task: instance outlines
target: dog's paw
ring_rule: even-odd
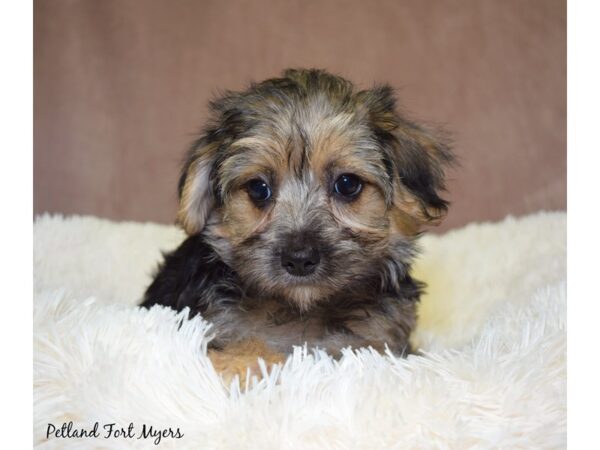
[[[260,374],[259,358],[263,359],[268,368],[275,364],[284,362],[286,357],[283,353],[277,352],[272,349],[262,341],[255,339],[248,339],[246,340],[233,343],[220,350],[209,350],[208,355],[216,371],[220,373],[224,381],[229,384],[236,374],[239,378],[241,386],[245,386],[249,380],[250,376]]]

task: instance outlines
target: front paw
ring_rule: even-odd
[[[282,353],[276,352],[262,341],[253,338],[232,343],[228,345],[221,350],[209,350],[208,355],[216,371],[220,373],[223,379],[226,383],[230,383],[237,374],[239,378],[241,386],[245,386],[252,375],[257,375],[260,373],[259,358],[263,359],[267,367],[284,362],[287,357]]]

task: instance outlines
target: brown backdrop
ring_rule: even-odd
[[[452,172],[449,187],[453,204],[443,230],[474,220],[492,220],[542,209],[566,209],[566,8],[564,0],[522,0],[296,1],[70,0],[38,0],[34,1],[34,211],[91,214],[110,218],[170,222],[174,220],[178,166],[183,153],[206,116],[206,101],[221,88],[242,89],[247,82],[277,75],[284,67],[318,67],[332,70],[368,88],[374,81],[386,81],[398,88],[402,104],[415,118],[441,124],[452,132],[462,167]]]

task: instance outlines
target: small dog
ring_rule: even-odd
[[[415,254],[414,242],[424,225],[439,224],[449,204],[439,196],[444,189],[444,172],[454,159],[447,143],[397,113],[392,89],[386,85],[359,91],[349,81],[321,70],[286,70],[281,77],[253,84],[245,92],[229,92],[211,104],[212,121],[189,151],[180,176],[178,220],[189,236],[174,252],[167,254],[144,298],[142,306],[165,305],[180,310],[189,306],[191,315],[199,314],[213,324],[215,336],[210,343],[215,360],[226,355],[254,354],[265,357],[288,354],[296,344],[319,347],[338,357],[343,347],[370,347],[383,352],[386,346],[398,356],[409,352],[409,336],[416,320],[415,308],[423,285],[410,277],[410,264]]]

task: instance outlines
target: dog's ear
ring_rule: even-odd
[[[437,134],[401,117],[396,110],[396,103],[392,87],[385,85],[364,92],[365,103],[368,109],[372,126],[378,140],[384,149],[388,171],[393,183],[393,218],[397,228],[406,232],[415,233],[424,225],[438,225],[446,214],[449,203],[440,196],[444,190],[445,170],[455,160],[447,140],[443,139],[441,133]]]
[[[177,221],[189,235],[201,232],[209,215],[215,206],[215,197],[213,189],[213,173],[218,144],[211,136],[211,133],[207,133],[195,142],[189,151],[181,171],[178,188],[179,200],[179,206],[177,216]]]
[[[244,104],[244,93],[226,91],[223,95],[211,101],[209,107],[209,117],[208,124],[202,136],[193,144],[188,153],[181,172],[178,189],[179,195],[179,207],[176,221],[191,235],[202,231],[211,212],[221,201],[217,172],[228,147],[234,139],[249,129],[254,122],[250,109]]]
[[[454,162],[454,157],[447,143],[438,135],[433,132],[406,120],[401,120],[398,127],[394,132],[393,155],[398,176],[394,186],[394,205],[400,212],[405,213],[415,220],[418,227],[425,225],[438,225],[446,215],[449,202],[440,196],[445,189],[445,169]]]

